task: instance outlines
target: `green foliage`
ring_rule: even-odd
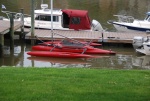
[[[150,99],[150,85],[149,87],[150,81],[150,71],[148,70],[111,70],[95,69],[91,69],[83,68],[85,69],[73,68],[19,68],[2,68],[1,66],[0,71],[0,101],[120,101],[118,100],[125,101],[149,101]]]

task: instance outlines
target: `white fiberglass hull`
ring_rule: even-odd
[[[37,28],[47,29],[51,29],[51,22],[49,21],[45,21],[35,20],[35,24],[34,27]],[[61,22],[53,22],[53,29],[67,30],[69,30],[69,28],[63,28],[60,23]],[[24,18],[24,26],[27,27],[31,27],[31,19],[29,16],[28,18]]]
[[[141,49],[136,49],[136,53],[137,52],[147,55],[150,55],[150,42],[144,42],[143,44],[143,48]]]
[[[136,20],[132,23],[120,22],[110,22],[113,24],[117,31],[122,32],[145,32],[150,31],[150,22],[144,21],[140,21]]]

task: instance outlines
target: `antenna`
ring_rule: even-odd
[[[48,4],[41,4],[41,7],[44,11],[44,9],[48,8]]]

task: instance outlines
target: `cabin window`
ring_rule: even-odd
[[[51,21],[51,16],[47,15],[37,15],[35,18],[35,20],[47,21]],[[58,22],[59,20],[58,16],[53,16],[53,20],[54,22]]]
[[[74,17],[71,19],[71,23],[74,24],[80,24],[80,18],[78,17]]]

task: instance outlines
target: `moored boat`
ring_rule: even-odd
[[[117,15],[113,15],[117,17],[118,17],[118,21],[114,21],[110,20],[108,22],[109,24],[113,24],[117,31],[122,32],[149,32],[150,30],[150,12],[148,12],[147,11],[146,16],[144,20],[139,20],[135,19],[131,16]]]
[[[150,36],[146,36],[148,37],[146,38],[139,36],[135,36],[133,40],[133,46],[137,53],[145,54],[146,55],[150,55]]]
[[[41,51],[48,51],[63,52],[67,52],[78,53],[93,54],[117,54],[115,52],[111,50],[107,50],[96,48],[90,46],[86,46],[79,48],[81,47],[71,47],[73,48],[67,47],[61,47],[57,46],[54,48],[53,46],[49,46],[35,45],[37,46],[32,46],[32,50],[34,50],[38,51],[36,50]]]
[[[140,49],[136,49],[136,53],[137,52],[147,55],[150,55],[150,40],[149,42],[145,42],[143,43],[143,47]]]
[[[28,55],[42,57],[50,57],[63,58],[92,58],[93,56],[85,54],[74,53],[68,52],[57,52],[43,51],[30,51],[32,52],[27,52]]]
[[[84,45],[97,46],[101,46],[102,44],[92,42],[88,42],[80,41],[81,42],[76,42],[76,44],[79,44],[82,45],[80,44]],[[49,41],[41,43],[39,43],[45,45],[58,44],[59,43],[63,45],[63,44],[67,44],[66,43],[63,39],[63,41]],[[70,40],[70,44],[72,42],[73,43],[75,42],[71,41]]]
[[[100,23],[96,20],[90,20],[90,18],[88,14],[88,11],[86,10],[67,9],[48,9],[48,4],[41,4],[41,9],[38,9],[34,10],[34,26],[35,28],[50,29],[52,28],[51,23],[52,22],[53,22],[53,29],[62,30],[81,30],[98,31],[102,31],[103,29]],[[24,16],[24,24],[25,27],[31,27],[31,16]],[[15,21],[20,21],[22,16],[23,16],[21,13],[16,13],[15,17]],[[9,13],[6,11],[2,11],[2,12],[7,14],[8,18],[0,18],[3,20],[9,21]],[[51,20],[51,13],[53,13],[52,18]],[[51,21],[52,19],[53,21]]]

